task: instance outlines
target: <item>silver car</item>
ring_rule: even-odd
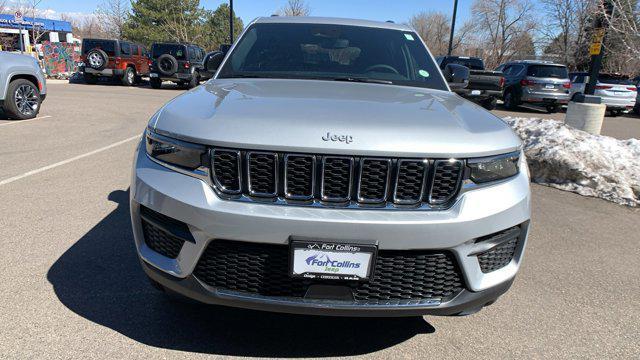
[[[600,97],[603,105],[604,103],[612,116],[616,116],[633,109],[636,103],[637,91],[636,85],[628,76],[617,74],[612,74],[600,73],[597,80],[594,95]],[[572,100],[579,94],[583,94],[589,79],[589,73],[580,72],[570,74],[571,80],[571,96]]]
[[[521,264],[529,230],[530,212],[529,173],[520,140],[502,120],[450,91],[445,78],[462,87],[469,70],[453,66],[441,72],[419,36],[406,25],[334,18],[270,17],[253,21],[226,55],[208,63],[209,70],[218,69],[212,80],[170,101],[151,118],[135,154],[130,195],[130,207],[135,243],[144,271],[157,288],[206,303],[281,312],[347,316],[466,315],[490,304],[509,289]]]
[[[46,81],[42,71],[36,59],[30,56],[5,52],[0,52],[0,106],[7,116],[17,120],[28,119],[36,117],[40,109],[40,105],[46,96]]]

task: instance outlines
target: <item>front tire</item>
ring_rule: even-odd
[[[131,67],[127,67],[124,73],[122,80],[123,85],[128,86],[133,86],[135,82],[135,79],[136,75],[135,70]]]
[[[30,81],[25,79],[17,79],[10,83],[7,89],[7,97],[4,103],[4,111],[10,118],[18,120],[23,120],[35,118],[40,110],[41,100],[38,87]]]

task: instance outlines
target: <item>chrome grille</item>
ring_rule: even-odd
[[[242,171],[241,170],[241,158],[240,151],[234,150],[226,150],[214,149],[211,156],[212,158],[213,179],[216,186],[222,192],[230,194],[239,194],[241,190]]]
[[[284,189],[285,195],[288,199],[301,200],[308,200],[313,199],[315,187],[315,173],[316,161],[314,155],[286,154],[284,159],[285,165],[285,176]]]
[[[434,174],[429,198],[429,202],[433,204],[443,204],[448,202],[457,194],[460,183],[461,174],[463,169],[463,163],[459,160],[437,160],[434,164]]]
[[[343,202],[349,201],[351,197],[352,182],[354,163],[354,159],[350,157],[324,157],[322,164],[321,195],[322,200],[326,201]]]
[[[399,208],[427,206],[438,208],[446,207],[455,199],[459,191],[464,171],[464,160],[445,160],[378,158],[268,152],[227,149],[216,149],[211,151],[213,183],[221,195],[228,195],[228,200],[260,200],[283,204],[289,203],[301,205],[309,204],[324,206],[372,207],[376,208],[390,206]]]
[[[415,204],[421,201],[423,198],[429,163],[427,160],[416,160],[403,159],[399,160],[394,192],[394,202],[398,204]]]
[[[386,201],[387,197],[391,167],[391,159],[378,159],[364,158],[360,160],[360,170],[358,182],[358,194],[357,198],[359,202],[366,203],[381,203]]]
[[[247,152],[247,168],[248,190],[250,195],[257,196],[264,196],[269,197],[277,195],[278,173],[278,156],[276,153],[264,152]]]

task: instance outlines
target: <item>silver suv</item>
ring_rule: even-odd
[[[521,61],[513,61],[499,66],[496,70],[504,72],[505,82],[503,98],[504,104],[507,109],[514,110],[520,105],[527,104],[544,108],[550,113],[557,112],[561,106],[569,103],[571,84],[569,79],[567,66],[546,61],[528,60]]]
[[[529,176],[520,141],[507,124],[484,109],[452,93],[445,79],[452,80],[452,86],[463,86],[469,70],[452,65],[441,72],[419,36],[405,25],[333,18],[271,17],[254,20],[226,56],[209,61],[208,69],[219,68],[214,79],[170,101],[152,117],[136,151],[132,177],[130,206],[135,242],[145,272],[156,287],[207,303],[274,311],[327,315],[367,315],[470,314],[493,302],[508,290],[520,266],[529,228],[530,210]]]
[[[42,71],[36,59],[30,56],[23,55],[4,52],[0,52],[0,106],[8,117],[18,120],[28,119],[36,117],[40,109],[40,105],[46,96],[46,81]]]

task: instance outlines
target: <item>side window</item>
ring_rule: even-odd
[[[510,76],[512,74],[513,66],[507,65],[506,66],[502,66],[502,71],[504,75],[508,75]],[[498,70],[496,71],[501,71],[499,70]]]
[[[510,70],[510,75],[515,76],[519,76],[522,72],[524,70],[524,66],[522,65],[513,65],[511,71]]]
[[[131,54],[131,48],[129,43],[124,42],[122,43],[121,44],[121,55],[124,56],[130,56]]]
[[[585,75],[577,75],[574,80],[574,83],[584,83],[585,81]]]
[[[131,54],[135,56],[139,55],[138,50],[138,46],[134,44],[132,44],[131,47]]]

